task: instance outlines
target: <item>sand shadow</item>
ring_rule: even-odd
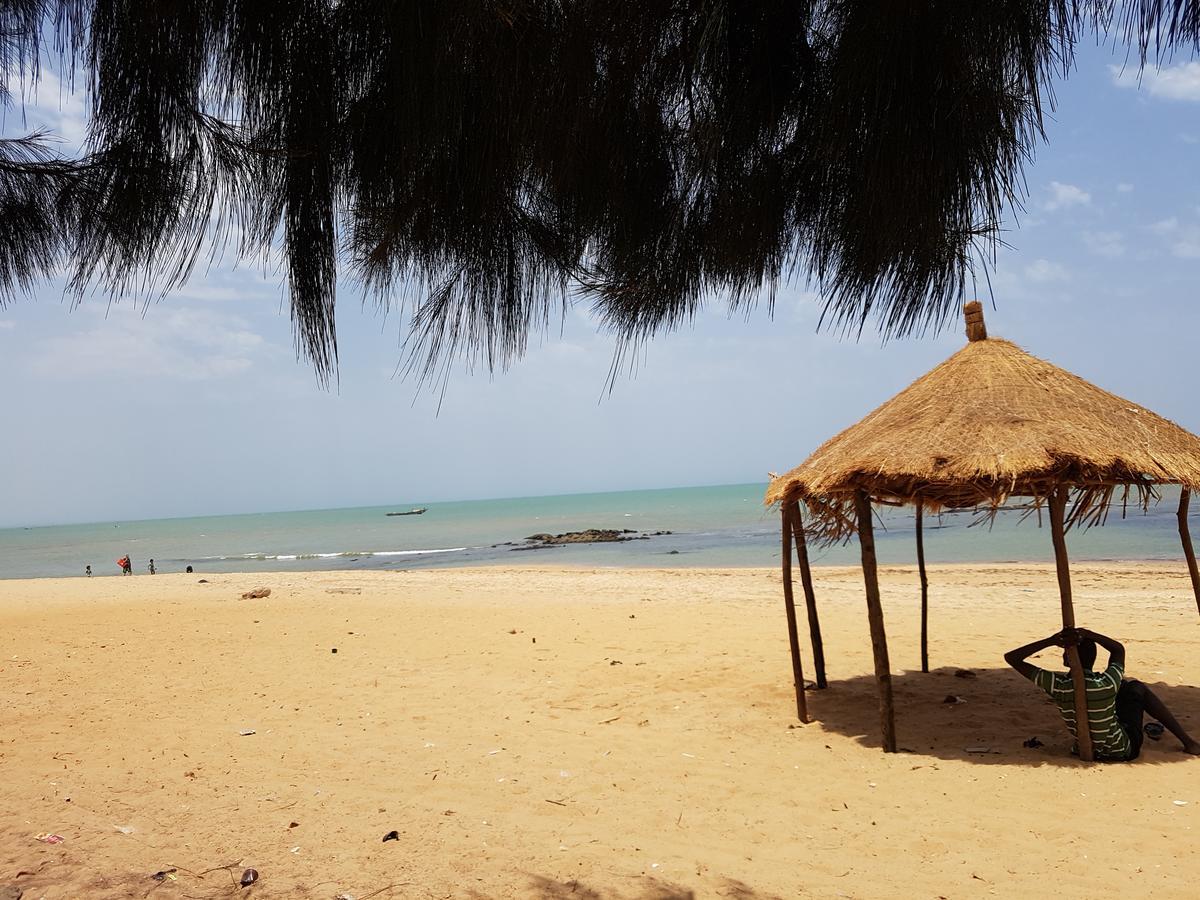
[[[1010,668],[973,669],[974,677],[957,677],[955,668],[947,667],[926,673],[908,672],[892,675],[898,745],[906,752],[943,759],[967,760],[981,764],[1077,766],[1080,762],[1070,754],[1071,741],[1055,705],[1044,694]],[[874,676],[865,675],[843,680],[830,680],[828,689],[809,693],[809,710],[818,728],[853,738],[865,746],[881,748],[878,699]],[[1157,683],[1145,681],[1192,734],[1200,733],[1200,688]],[[1178,741],[1167,732],[1158,743],[1147,739],[1137,765],[1183,762],[1194,758],[1182,752]],[[1023,742],[1036,738],[1042,746],[1026,747]]]
[[[648,876],[636,877],[628,891],[614,892],[611,888],[595,889],[577,880],[559,881],[539,875],[528,874],[528,896],[537,900],[696,900],[697,894],[692,889]],[[723,879],[722,885],[714,891],[716,895],[734,900],[783,900],[778,895],[760,893],[742,882],[732,879]]]

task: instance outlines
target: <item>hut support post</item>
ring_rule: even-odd
[[[923,503],[918,501],[916,507],[916,548],[921,596],[921,629],[920,640],[921,670],[924,674],[929,672],[928,645],[928,582],[926,570],[923,540]]]
[[[819,620],[803,522],[798,500],[792,504],[791,521],[802,585],[804,591],[815,675],[815,682],[817,689],[825,689],[827,685],[823,644]]]
[[[1074,628],[1075,624],[1068,558],[1065,537],[1065,512],[1068,496],[1068,487],[1059,484],[1050,498],[1049,509],[1062,611],[1063,628]],[[1088,713],[1086,687],[1083,670],[1077,647],[1069,646],[1066,651],[1074,689],[1076,730],[1079,755],[1083,761],[1090,762],[1094,760]]]
[[[1200,571],[1197,566],[1197,562],[1188,526],[1188,510],[1190,498],[1190,490],[1184,486],[1181,491],[1178,513],[1178,527],[1184,554],[1187,562],[1192,586],[1198,609],[1200,612]]]
[[[870,497],[863,489],[857,489],[855,498],[865,589],[879,700],[882,739],[885,752],[896,752],[898,748],[895,731],[892,685],[885,630],[878,583],[875,546],[873,536],[872,510]]]
[[[791,657],[796,697],[798,719],[803,723],[809,722],[804,680],[801,663],[792,581],[792,550],[791,543],[792,537],[790,505],[786,502],[781,505],[782,531],[782,578]]]

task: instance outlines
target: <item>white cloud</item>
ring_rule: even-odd
[[[22,86],[21,97],[26,106],[22,116],[16,116],[13,121],[5,121],[4,134],[9,135],[43,128],[62,143],[59,148],[64,155],[74,155],[78,153],[86,137],[87,113],[83,93],[79,88],[73,90],[59,79],[55,73],[43,69],[37,81]]]
[[[820,319],[824,305],[823,297],[817,292],[810,290],[795,290],[785,286],[776,298],[776,315],[790,322],[807,326],[815,329]]]
[[[220,302],[231,301],[243,301],[268,297],[263,291],[236,287],[214,285],[205,283],[188,284],[171,292],[167,300],[177,297],[195,300]]]
[[[1024,275],[1032,282],[1041,284],[1058,283],[1070,282],[1070,275],[1067,269],[1060,264],[1043,259],[1038,259],[1024,268]]]
[[[1055,211],[1076,206],[1089,204],[1091,200],[1090,193],[1074,185],[1053,181],[1049,184],[1051,197],[1044,202],[1041,207],[1047,211]]]
[[[1149,230],[1153,233],[1163,238],[1166,249],[1174,256],[1185,259],[1200,259],[1200,224],[1190,223],[1181,223],[1175,216],[1152,224]]]
[[[1083,241],[1088,250],[1097,255],[1113,258],[1120,257],[1126,252],[1122,233],[1118,231],[1101,231],[1097,232],[1085,231],[1083,235]]]
[[[1114,82],[1119,87],[1140,87],[1148,92],[1151,96],[1169,100],[1200,101],[1200,60],[1157,69],[1149,68],[1139,74],[1138,69],[1112,65],[1108,66]]]
[[[1128,193],[1133,192],[1134,188],[1133,184],[1125,182],[1117,183],[1117,188],[1116,188],[1119,193]]]
[[[59,378],[74,378],[101,375],[123,375],[144,378],[164,377],[198,381],[235,375],[251,368],[256,357],[273,351],[242,317],[195,308],[150,307],[144,314],[131,305],[111,307],[103,319],[72,333],[49,338],[34,347],[33,370],[38,375]],[[88,317],[87,310],[75,314]]]

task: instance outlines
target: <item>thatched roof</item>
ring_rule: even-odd
[[[1098,520],[1110,501],[1115,487],[1132,486],[1145,502],[1156,484],[1173,483],[1200,489],[1200,438],[1135,403],[1116,396],[1001,339],[987,338],[980,319],[968,345],[861,420],[822,445],[802,464],[770,482],[766,503],[803,498],[818,518],[818,531],[843,537],[850,530],[846,506],[861,487],[882,503],[924,502],[929,508],[998,507],[1012,497],[1030,497],[1039,503],[1061,483],[1080,489],[1072,520]],[[968,315],[978,312],[978,304],[968,304]]]

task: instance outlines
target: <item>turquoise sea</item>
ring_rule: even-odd
[[[129,553],[136,574],[143,574],[152,557],[159,572],[179,572],[191,564],[197,573],[216,572],[553,564],[580,566],[706,567],[776,566],[779,562],[779,515],[761,505],[765,483],[438,503],[410,497],[389,506],[0,529],[0,578],[17,578],[82,575],[89,563],[96,575],[118,575],[115,559]],[[1048,527],[1039,528],[1035,516],[1020,522],[1020,513],[1002,513],[992,526],[970,524],[975,518],[966,513],[926,519],[926,549],[929,562],[1050,561],[1052,552]],[[1072,559],[1183,559],[1175,525],[1178,490],[1164,488],[1162,500],[1147,511],[1113,509],[1107,525],[1068,535]],[[577,531],[589,528],[633,529],[638,532],[672,531],[646,540],[517,551],[512,545],[535,533]],[[882,562],[911,563],[914,559],[912,510],[885,510],[876,538]],[[847,564],[857,560],[857,544],[812,551],[814,564]],[[385,512],[427,506],[424,515],[388,517]],[[1200,516],[1195,516],[1191,530],[1200,539]]]

